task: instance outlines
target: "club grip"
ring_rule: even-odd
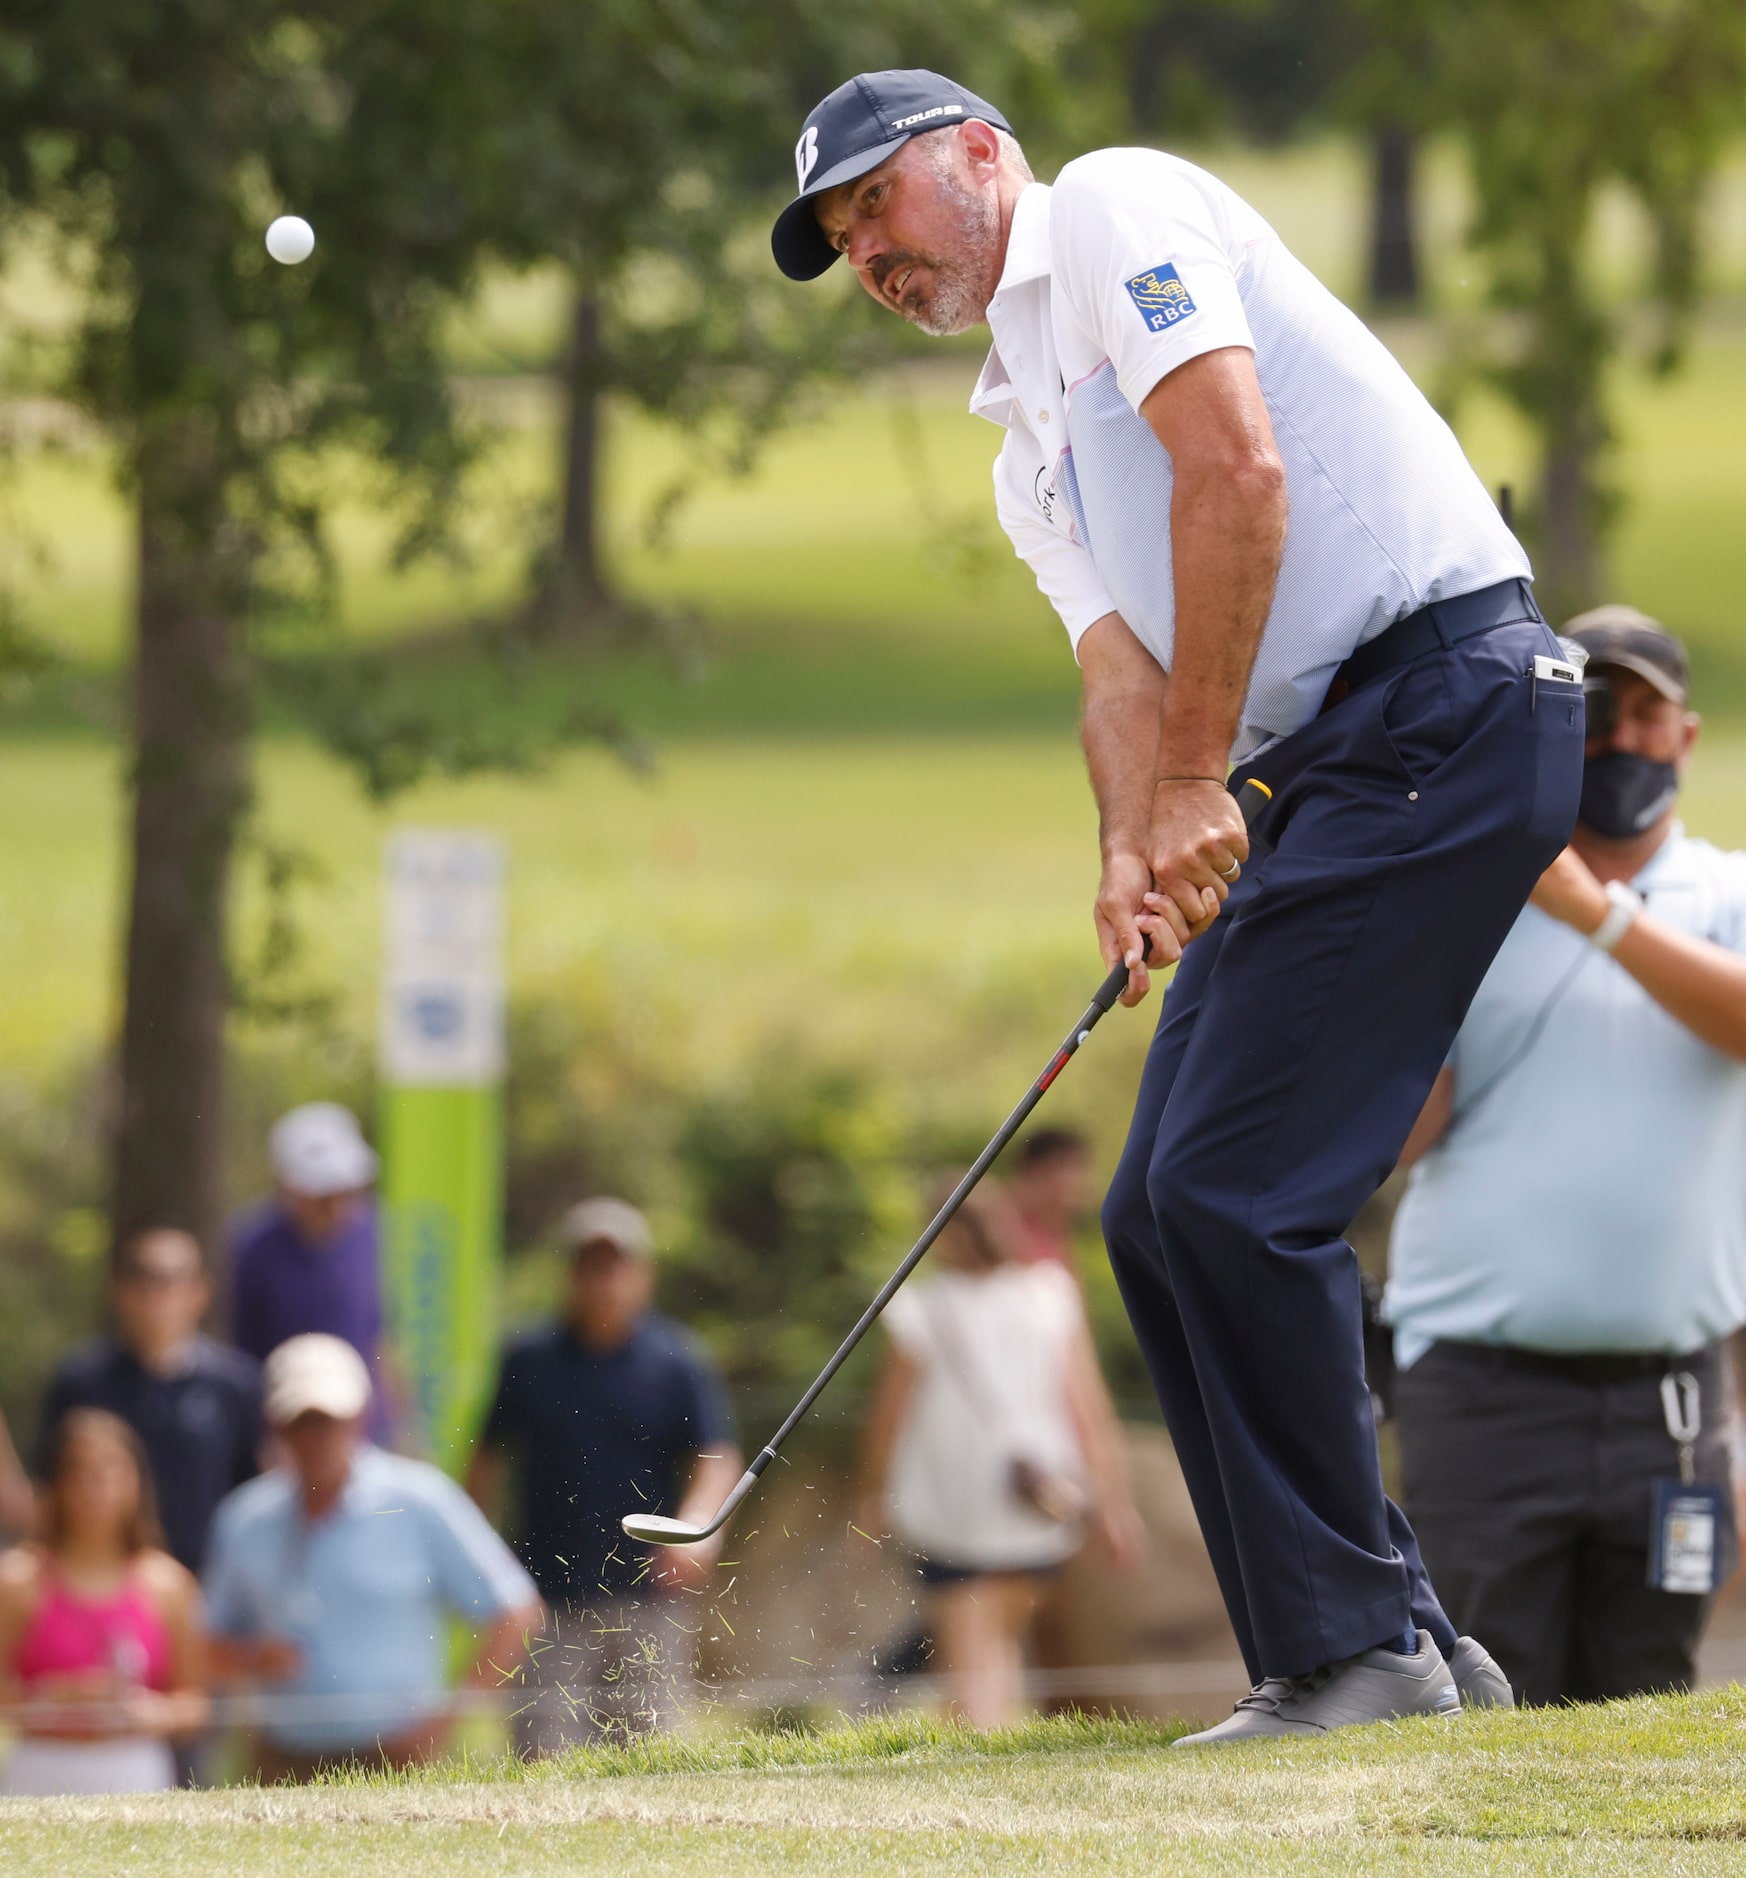
[[[1272,791],[1256,777],[1249,777],[1238,787],[1236,797],[1247,829],[1251,826],[1272,799]],[[1122,962],[1112,970],[1094,995],[1093,1001],[1100,1010],[1107,1013],[1120,998],[1128,984],[1129,968]],[[1146,954],[1150,956],[1150,940],[1146,939]]]

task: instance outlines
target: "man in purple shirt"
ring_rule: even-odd
[[[245,1216],[233,1227],[231,1249],[232,1339],[237,1346],[262,1361],[292,1336],[316,1332],[340,1337],[364,1356],[374,1380],[368,1424],[370,1439],[385,1444],[393,1426],[381,1372],[383,1324],[376,1211],[369,1191],[379,1165],[351,1112],[336,1103],[305,1104],[281,1117],[269,1135],[269,1155],[276,1182],[276,1196]]]

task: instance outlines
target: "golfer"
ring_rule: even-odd
[[[1342,1231],[1395,1161],[1491,958],[1575,822],[1584,742],[1580,680],[1532,602],[1527,561],[1444,425],[1383,346],[1294,259],[1261,217],[1206,171],[1151,149],[1103,149],[1068,164],[1053,188],[1036,184],[1002,114],[952,81],[922,70],[859,75],[812,111],[795,150],[800,192],[775,223],[773,250],[785,274],[807,280],[843,256],[879,303],[937,336],[987,323],[994,341],[971,407],[1006,430],[994,475],[999,518],[1064,622],[1084,676],[1083,741],[1101,818],[1103,871],[1094,914],[1106,961],[1130,968],[1129,1003],[1179,958],[1103,1220],[1111,1258],[1179,1455],[1254,1689],[1202,1742],[1280,1736],[1509,1697],[1484,1649],[1456,1635],[1436,1600],[1406,1521],[1384,1496],[1362,1363],[1358,1269]],[[1267,794],[1251,840],[1233,793],[1254,778]]]

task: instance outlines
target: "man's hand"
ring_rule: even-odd
[[[1120,1002],[1132,1007],[1146,995],[1150,984],[1146,953],[1146,935],[1140,930],[1146,895],[1152,884],[1152,873],[1144,857],[1136,853],[1108,853],[1093,913],[1104,962],[1111,969],[1126,963],[1130,976]],[[1151,964],[1170,965],[1180,957],[1180,947],[1172,934],[1153,945]]]
[[[1541,876],[1530,897],[1530,904],[1587,936],[1597,930],[1606,918],[1610,904],[1605,888],[1572,847],[1566,847]]]
[[[1180,949],[1212,925],[1250,848],[1240,809],[1224,784],[1210,779],[1160,780],[1155,794],[1149,860],[1155,888],[1145,894],[1139,926],[1151,937],[1156,956],[1180,956]]]

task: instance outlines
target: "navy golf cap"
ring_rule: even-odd
[[[810,280],[822,275],[838,257],[816,220],[812,202],[818,195],[870,171],[913,136],[975,118],[1011,134],[1007,120],[987,102],[951,80],[923,68],[862,73],[831,92],[809,115],[795,149],[798,193],[776,220],[771,245],[778,267],[792,280]]]

